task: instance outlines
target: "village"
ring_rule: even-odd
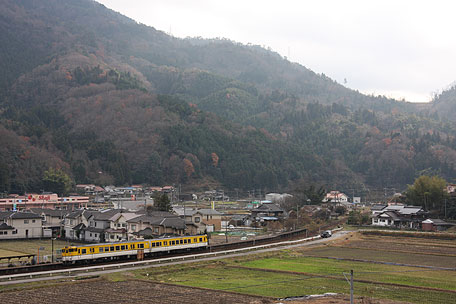
[[[326,194],[320,204],[296,205],[291,194],[266,193],[263,199],[245,199],[231,200],[221,191],[214,190],[188,195],[189,200],[177,199],[177,189],[171,186],[157,187],[132,186],[128,187],[102,187],[94,185],[76,185],[78,195],[59,197],[56,193],[27,194],[22,196],[13,194],[0,198],[0,240],[54,238],[77,242],[98,243],[211,233],[213,242],[227,242],[234,239],[244,240],[270,233],[276,233],[301,228],[317,231],[345,224],[392,229],[435,231],[447,230],[456,224],[439,218],[433,218],[423,207],[401,204],[400,194],[395,194],[385,202],[361,202],[356,198],[350,198],[340,191],[331,191]],[[446,190],[452,199],[456,197],[455,185],[449,185]],[[154,199],[164,198],[167,202],[164,208],[156,206]]]

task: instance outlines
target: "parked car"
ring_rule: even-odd
[[[324,238],[328,238],[332,236],[332,232],[330,230],[326,230],[328,231],[323,231],[325,232],[321,233],[321,237]]]

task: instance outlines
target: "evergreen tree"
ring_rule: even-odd
[[[159,194],[154,197],[154,206],[156,210],[163,211],[171,211],[171,204],[169,198],[167,194],[163,194],[161,195]]]
[[[66,195],[71,191],[73,183],[72,179],[64,172],[62,170],[50,168],[49,170],[45,171],[42,179],[44,190],[51,192],[56,193],[61,196]]]

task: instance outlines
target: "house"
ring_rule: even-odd
[[[115,214],[109,219],[110,223],[110,227],[105,230],[105,240],[108,242],[115,242],[123,240],[128,240],[128,225],[127,221],[136,217],[141,216],[131,212],[124,212],[126,211]]]
[[[456,192],[456,184],[448,184],[446,188],[447,193],[450,193],[448,194]]]
[[[422,222],[422,230],[425,231],[443,231],[454,226],[456,226],[456,224],[446,222],[440,219],[427,219],[423,221]]]
[[[348,196],[345,194],[338,191],[329,191],[331,192],[327,193],[325,197],[322,201],[322,202],[341,203],[348,203]]]
[[[128,227],[129,239],[137,237],[158,237],[164,235],[182,235],[186,234],[186,225],[184,220],[178,216],[168,212],[164,212],[156,211],[157,212],[152,212],[138,216],[127,221],[128,223]]]
[[[42,225],[43,229],[51,229],[53,236],[60,236],[63,229],[63,225],[64,217],[71,211],[43,208],[31,208],[30,211],[42,217]]]
[[[252,217],[259,217],[263,216],[274,217],[280,218],[284,216],[285,212],[281,207],[276,204],[272,203],[262,203],[261,205],[256,208],[251,210]]]
[[[0,222],[2,227],[0,235],[0,239],[22,239],[35,238],[50,237],[50,230],[43,231],[42,226],[42,217],[34,213],[28,212],[9,212],[0,212]]]
[[[115,215],[123,211],[114,209],[113,209],[108,209],[95,212],[91,212],[87,218],[88,226],[84,228],[84,239],[85,241],[102,243],[106,241],[105,238],[105,231],[110,228],[110,219]]]
[[[399,228],[419,229],[426,213],[422,207],[416,206],[392,205],[384,208],[378,213],[372,217],[372,225],[377,226],[381,226]]]
[[[84,240],[85,236],[84,229],[88,227],[88,217],[97,211],[89,210],[76,210],[67,214],[64,220],[64,237],[68,239],[75,240]]]
[[[282,208],[277,205],[273,203],[264,203],[264,201],[261,205],[256,208],[251,210],[251,215],[253,220],[263,223],[273,221],[277,221],[285,216],[285,212]]]
[[[174,208],[173,211],[183,219],[185,219],[187,225],[192,225],[197,227],[196,233],[201,233],[214,231],[218,231],[222,229],[222,214],[214,209],[202,209]]]
[[[207,226],[207,227],[212,226],[212,231],[217,231],[221,230],[221,226],[222,214],[214,209],[198,209],[192,216],[192,222],[194,223],[198,223],[200,222]]]
[[[95,195],[102,194],[107,191],[103,188],[99,186],[97,186],[93,184],[77,184],[76,187],[76,191],[79,193],[83,193],[87,195]]]
[[[377,215],[383,212],[384,210],[387,206],[388,205],[382,204],[376,204],[372,206],[371,205],[371,209],[370,207],[373,216]]]

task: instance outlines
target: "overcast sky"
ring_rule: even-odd
[[[228,1],[204,0],[96,0],[104,5],[137,21],[178,37],[226,38],[243,43],[250,43],[268,47],[293,61],[297,62],[318,73],[323,73],[341,83],[349,87],[365,93],[388,96],[415,102],[430,101],[432,93],[446,88],[456,80],[456,1],[357,0],[284,0],[280,1],[258,0],[232,0]]]

